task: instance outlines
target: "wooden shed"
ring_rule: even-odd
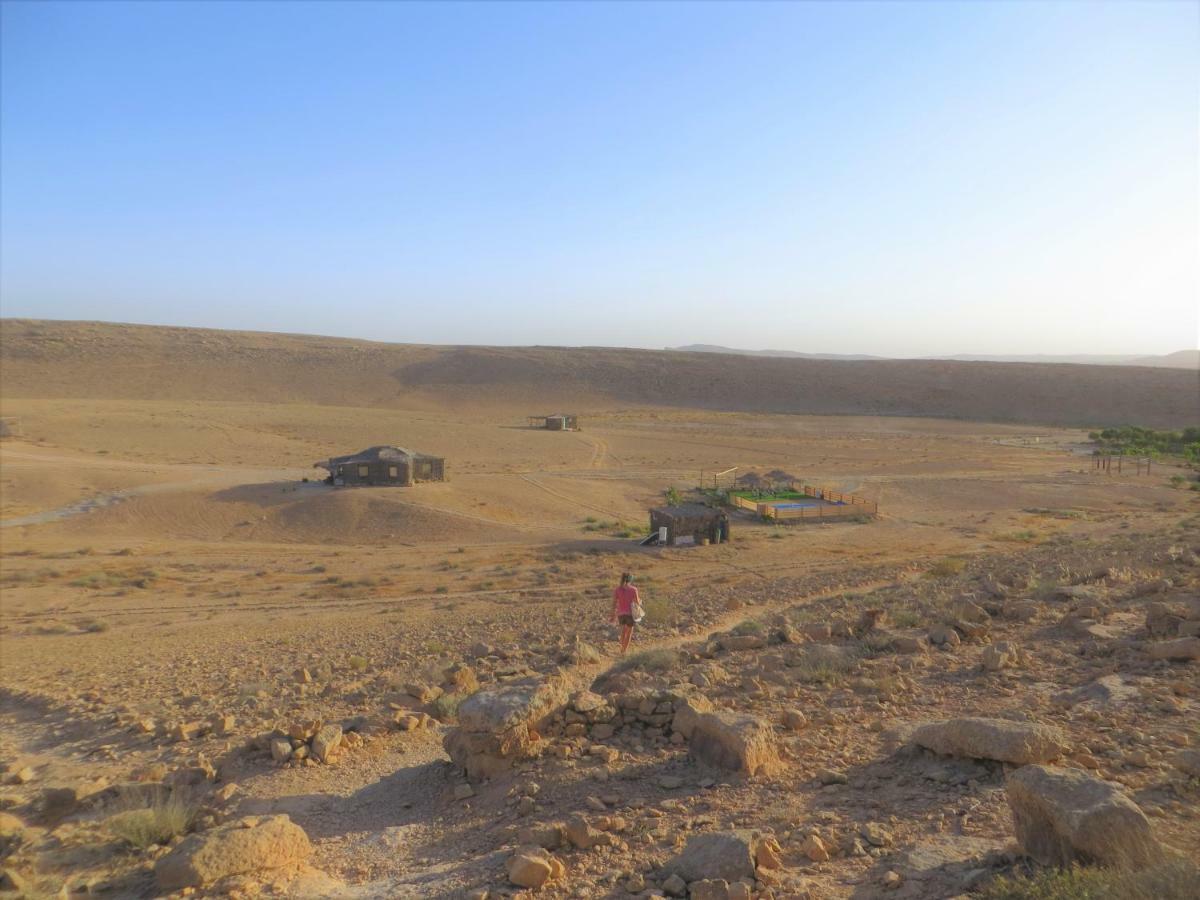
[[[409,486],[421,482],[445,481],[445,458],[420,453],[396,446],[375,446],[351,455],[331,458],[313,465],[328,470],[327,482],[337,486],[365,486],[372,485]]]
[[[673,546],[708,543],[722,543],[730,540],[730,527],[729,516],[724,510],[697,504],[680,505],[656,508],[650,511],[650,526],[654,536],[658,536],[658,543]]]

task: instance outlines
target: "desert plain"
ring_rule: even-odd
[[[1157,460],[1149,471],[1097,472],[1088,431],[1123,422],[1178,428],[1198,421],[1196,372],[1006,364],[834,363],[586,350],[444,348],[80,323],[5,321],[0,358],[6,435],[0,443],[0,814],[6,885],[29,896],[566,897],[960,897],[1060,861],[1177,872],[1200,842],[1200,506],[1180,460]],[[733,475],[776,470],[878,503],[878,516],[784,526],[733,510],[728,544],[643,548],[649,513],[668,493],[711,502],[695,488],[731,468]],[[314,462],[386,443],[446,457],[448,481],[406,487],[334,488]],[[647,607],[629,656],[620,657],[610,616],[612,588],[631,571]],[[530,428],[526,416],[563,411],[581,416],[577,433]],[[1097,830],[1120,835],[1117,849],[1089,843]],[[1078,793],[1099,819],[1079,827]]]

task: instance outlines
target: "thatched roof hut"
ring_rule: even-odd
[[[329,475],[326,480],[337,486],[368,485],[389,485],[410,486],[419,482],[445,481],[445,459],[399,447],[382,445],[368,448],[355,454],[330,458],[313,466],[328,469]]]

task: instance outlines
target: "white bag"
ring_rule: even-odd
[[[645,616],[645,612],[640,600],[634,600],[630,608],[631,615],[635,623],[640,623]]]

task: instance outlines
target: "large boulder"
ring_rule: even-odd
[[[781,767],[778,742],[774,728],[766,721],[753,715],[722,711],[696,711],[694,707],[684,706],[688,710],[680,723],[680,712],[676,713],[674,728],[688,738],[690,755],[698,761],[730,771],[746,775],[772,774]]]
[[[1044,865],[1066,866],[1076,861],[1127,868],[1141,868],[1161,861],[1165,856],[1164,849],[1154,836],[1148,819],[1136,804],[1123,794],[1117,786],[1073,769],[1031,765],[1015,770],[1007,779],[1006,788],[1018,841],[1027,854]]]
[[[564,872],[563,862],[540,847],[522,847],[506,861],[506,873],[510,882],[517,886],[536,890],[541,887],[548,881],[562,876]]]
[[[1149,644],[1149,654],[1153,659],[1160,660],[1185,661],[1200,660],[1200,637],[1186,637]]]
[[[967,758],[988,759],[1020,765],[1048,762],[1061,756],[1070,748],[1065,736],[1058,728],[1039,724],[1015,722],[999,719],[967,717],[925,724],[913,731],[912,740],[918,745],[940,754]]]
[[[479,780],[493,777],[511,767],[515,761],[536,756],[540,749],[540,729],[567,703],[567,690],[562,678],[525,678],[493,690],[481,691],[464,700],[458,710],[458,727],[446,735],[443,744],[452,761],[463,768],[470,779]]]
[[[709,880],[737,881],[744,879],[752,880],[755,875],[755,853],[759,841],[752,832],[745,830],[736,830],[725,832],[695,834],[689,837],[684,850],[664,867],[664,872],[669,875],[676,875],[686,882]]]
[[[159,888],[169,891],[206,885],[230,875],[246,874],[283,868],[301,864],[311,855],[312,848],[306,833],[285,814],[267,817],[248,817],[186,838],[155,864],[155,875]]]

